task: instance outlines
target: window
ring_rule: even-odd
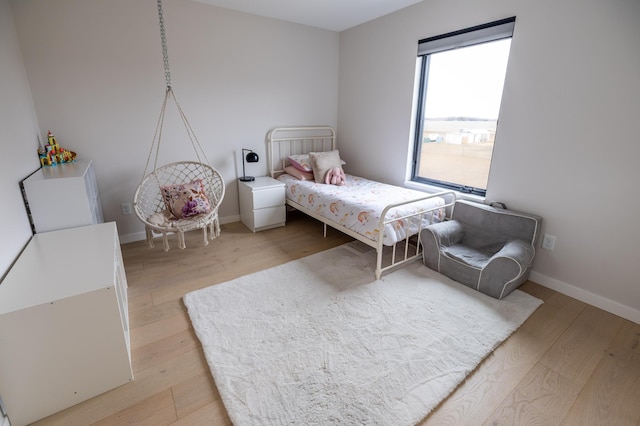
[[[419,79],[418,101],[416,111],[416,133],[413,156],[412,180],[484,196],[486,192],[502,94],[515,17],[419,41],[417,68]]]

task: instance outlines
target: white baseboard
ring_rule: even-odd
[[[133,233],[127,234],[119,235],[119,240],[121,244],[124,244],[144,240],[146,239],[146,235],[144,231],[142,232]],[[222,217],[220,219],[220,223],[223,224],[229,223],[236,222],[240,220],[240,215],[232,215],[234,216]],[[5,426],[3,425],[0,424],[0,426]]]
[[[538,272],[532,271],[529,278],[530,280],[543,286],[552,289],[568,296],[604,310],[608,312],[619,316],[635,323],[640,324],[640,310],[635,309],[572,285],[549,277]]]
[[[143,240],[147,237],[146,236],[145,232],[140,232],[138,233],[132,233],[123,235],[119,235],[119,240],[121,244],[124,244]]]

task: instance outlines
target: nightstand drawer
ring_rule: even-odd
[[[267,226],[271,226],[280,224],[284,224],[286,220],[286,209],[284,205],[280,205],[282,206],[264,208],[253,212],[255,221],[254,228],[257,229]]]
[[[285,201],[285,189],[284,185],[278,187],[254,189],[253,191],[252,204],[252,209],[255,210],[270,207],[280,206],[284,205]]]

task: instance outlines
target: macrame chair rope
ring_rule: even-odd
[[[176,107],[196,156],[197,160],[211,166],[210,162],[202,145],[198,139],[185,114],[176,98],[172,88],[167,87],[163,103],[150,149],[143,174],[143,179],[147,174],[152,156],[154,156],[153,167],[154,172],[157,168],[165,116],[168,101],[171,99]]]
[[[161,0],[157,0],[163,56],[166,90],[151,146],[147,159],[141,182],[134,195],[134,210],[139,219],[145,224],[147,242],[153,247],[153,232],[161,233],[165,252],[169,250],[167,234],[175,233],[178,237],[178,247],[186,248],[184,232],[202,228],[204,244],[208,245],[208,240],[217,237],[220,232],[218,209],[224,197],[225,189],[224,182],[218,171],[212,167],[203,148],[173,92],[168,56],[164,19]],[[195,180],[201,180],[212,210],[208,213],[181,219],[170,218],[161,191],[162,186],[191,182]],[[170,100],[174,102],[198,161],[180,161],[157,167],[167,106]],[[153,159],[152,169],[148,174]]]

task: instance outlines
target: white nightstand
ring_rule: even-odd
[[[239,188],[240,212],[241,221],[250,229],[254,232],[285,225],[286,219],[285,196],[285,184],[270,177],[256,177],[254,181],[248,182],[238,181]]]

